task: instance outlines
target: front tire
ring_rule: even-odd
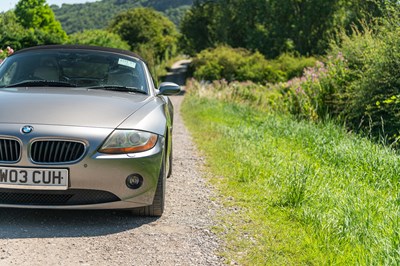
[[[152,205],[136,208],[132,210],[133,215],[144,216],[158,217],[162,216],[164,210],[165,200],[166,177],[166,169],[164,160],[163,160],[158,180],[157,187],[153,201]]]

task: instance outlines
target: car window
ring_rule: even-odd
[[[4,68],[4,74],[3,74],[1,79],[0,80],[0,86],[6,85],[11,83],[11,82],[15,76],[17,68],[19,63],[17,62],[13,62],[15,63],[9,64],[10,65],[6,68]]]
[[[112,85],[118,86],[133,87],[148,93],[144,63],[138,59],[123,55],[108,52],[96,51],[74,50],[72,49],[59,51],[49,50],[31,51],[10,56],[0,67],[0,86],[8,86],[26,81],[39,80],[59,82],[67,82],[78,87],[103,86]]]

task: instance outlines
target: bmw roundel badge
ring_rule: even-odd
[[[27,134],[31,133],[33,131],[33,127],[28,125],[24,126],[23,126],[21,130],[23,132],[21,133]]]

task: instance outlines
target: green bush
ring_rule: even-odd
[[[266,60],[259,52],[253,53],[244,49],[236,49],[225,46],[220,46],[214,49],[208,49],[199,53],[193,61],[192,66],[194,69],[194,77],[199,80],[206,80],[211,81],[224,79],[230,82],[235,81],[251,81],[260,83],[284,81],[285,77],[285,73],[278,69],[274,69],[271,63]]]
[[[288,105],[290,112],[304,118],[318,120],[328,117],[334,117],[346,125],[349,129],[363,132],[386,143],[398,143],[400,129],[400,27],[393,23],[365,26],[362,31],[355,30],[351,35],[342,35],[341,43],[333,46],[331,51],[324,64],[320,63],[320,67],[308,68],[302,78],[293,79],[286,84]]]
[[[343,115],[346,119],[346,121],[352,128],[361,129],[368,132],[373,136],[379,136],[384,137],[386,141],[392,142],[397,141],[400,129],[400,103],[397,99],[400,94],[400,27],[396,25],[387,25],[372,28],[372,30],[366,27],[363,33],[356,32],[351,36],[345,37],[342,44],[333,50],[342,50],[343,55],[348,61],[348,66],[352,74],[352,78],[345,90],[346,100],[346,108],[343,108]]]
[[[293,78],[302,76],[304,68],[311,67],[315,66],[316,60],[314,57],[310,57],[296,56],[292,54],[288,53],[282,53],[277,59],[273,60],[273,63],[277,66],[275,67],[286,73],[286,78],[289,80]]]
[[[348,87],[348,80],[351,75],[346,61],[340,52],[335,56],[329,56],[327,63],[317,62],[314,67],[310,67],[305,69],[302,77],[292,79],[284,84],[285,102],[289,112],[301,118],[314,121],[318,121],[327,117],[336,116],[340,116],[347,103],[343,93],[344,88]]]
[[[77,33],[70,35],[69,43],[73,44],[92,45],[107,47],[117,48],[127,50],[131,47],[116,34],[103,30],[85,30],[85,31]]]

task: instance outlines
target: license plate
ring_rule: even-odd
[[[37,189],[60,190],[66,190],[68,187],[68,182],[69,174],[68,169],[49,169],[27,168],[22,168],[6,167],[0,166],[0,188],[28,189]]]

